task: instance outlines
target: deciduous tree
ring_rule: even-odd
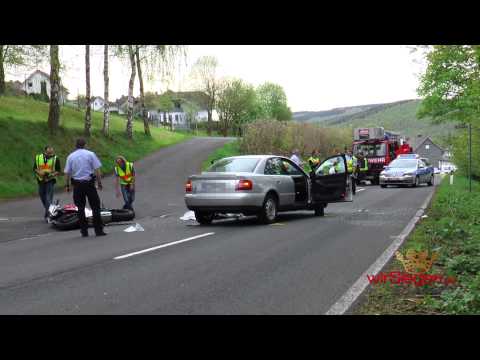
[[[142,118],[143,118],[145,136],[146,135],[151,137],[145,104],[144,83],[144,68],[148,77],[152,79],[159,75],[163,79],[171,75],[171,70],[174,68],[175,60],[183,56],[186,56],[186,50],[185,46],[179,45],[134,45],[135,49],[135,58],[137,66],[140,92],[140,101]]]
[[[49,108],[48,127],[51,134],[55,134],[58,129],[60,121],[60,107],[59,103],[60,89],[60,78],[59,73],[60,69],[59,52],[59,45],[50,45],[50,84],[51,88],[50,93],[50,103]]]
[[[291,120],[292,114],[287,104],[287,98],[283,89],[280,85],[268,82],[266,82],[258,87],[256,91],[259,108],[259,114],[256,115],[262,118],[274,119],[282,121]]]
[[[227,136],[229,130],[233,131],[238,134],[241,128],[242,124],[250,120],[249,115],[251,114],[255,101],[255,91],[253,87],[239,79],[233,79],[229,80],[224,80],[220,83],[218,95],[217,106],[221,128],[224,136]]]
[[[427,48],[423,47],[427,64],[425,72],[422,76],[418,92],[423,98],[421,106],[417,114],[420,119],[430,115],[436,122],[455,121],[472,125],[473,130],[472,142],[473,154],[479,154],[475,150],[480,148],[479,128],[480,124],[480,45],[435,45]],[[466,173],[469,166],[466,148],[468,143],[466,133],[462,132],[454,142],[453,152],[455,164]],[[472,158],[472,176],[480,179],[480,159],[477,155]]]
[[[127,117],[126,134],[129,139],[133,139],[133,119],[134,113],[133,109],[134,105],[133,91],[136,72],[135,53],[132,45],[127,45],[128,54],[130,62],[131,68],[131,73],[129,82],[128,93],[128,97],[127,104],[128,102],[127,113]]]
[[[86,137],[90,137],[91,121],[91,109],[90,86],[90,47],[89,45],[85,45],[85,60],[86,82],[86,109],[85,116],[84,133]]]
[[[108,71],[109,65],[109,50],[108,45],[104,45],[104,69],[103,73],[104,77],[104,101],[105,103],[104,108],[103,125],[102,132],[105,137],[109,137],[109,69]]]
[[[199,58],[192,68],[192,73],[191,75],[195,82],[197,89],[204,92],[207,96],[207,101],[206,105],[207,109],[207,132],[209,136],[211,135],[212,123],[212,114],[216,105],[218,89],[218,80],[216,75],[216,71],[218,66],[218,62],[216,58],[212,56],[206,56]]]

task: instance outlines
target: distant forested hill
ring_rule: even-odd
[[[454,124],[433,124],[429,118],[420,120],[416,118],[416,113],[421,102],[420,100],[404,100],[404,101],[382,104],[377,104],[338,108],[326,111],[310,112],[297,112],[293,113],[293,119],[298,122],[317,123],[322,126],[329,127],[348,127],[348,128],[381,126],[388,130],[397,131],[408,137],[414,137],[420,134],[430,136],[435,141],[443,145],[448,145],[449,141],[449,136],[455,134]]]

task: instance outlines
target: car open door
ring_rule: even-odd
[[[340,202],[353,201],[351,178],[347,171],[347,163],[344,155],[336,155],[324,160],[311,174],[312,192],[312,199],[314,203],[321,203]]]

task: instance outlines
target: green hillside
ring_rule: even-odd
[[[385,104],[369,105],[347,108],[343,112],[335,114],[326,114],[321,116],[320,112],[315,113],[309,119],[306,112],[301,112],[298,121],[317,123],[326,127],[345,127],[352,128],[381,126],[388,130],[396,131],[408,137],[414,137],[419,134],[431,136],[433,140],[442,145],[448,145],[449,141],[447,137],[455,132],[454,124],[433,124],[429,118],[418,120],[416,114],[421,102],[420,100],[408,100],[398,102]]]
[[[35,194],[38,189],[32,171],[34,155],[41,152],[46,144],[52,145],[60,159],[63,168],[66,157],[74,148],[74,140],[83,134],[84,120],[84,112],[66,107],[61,107],[61,128],[56,137],[49,136],[47,124],[49,104],[24,97],[0,97],[0,141],[2,153],[0,179],[0,199]],[[162,147],[174,144],[187,139],[189,135],[169,131],[157,128],[152,128],[152,138],[145,137],[143,133],[143,123],[139,121],[134,121],[134,141],[129,141],[125,136],[125,126],[126,118],[111,114],[111,136],[108,140],[100,133],[103,122],[103,113],[92,112],[92,136],[87,146],[92,150],[96,152],[103,164],[102,171],[107,174],[113,172],[113,162],[116,155],[121,154],[132,160],[136,160]],[[63,185],[62,178],[59,183]]]

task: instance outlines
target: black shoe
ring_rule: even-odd
[[[97,235],[95,236],[105,236],[108,234],[103,231],[95,234]]]
[[[84,237],[88,237],[89,236],[88,232],[81,232],[81,236]]]

